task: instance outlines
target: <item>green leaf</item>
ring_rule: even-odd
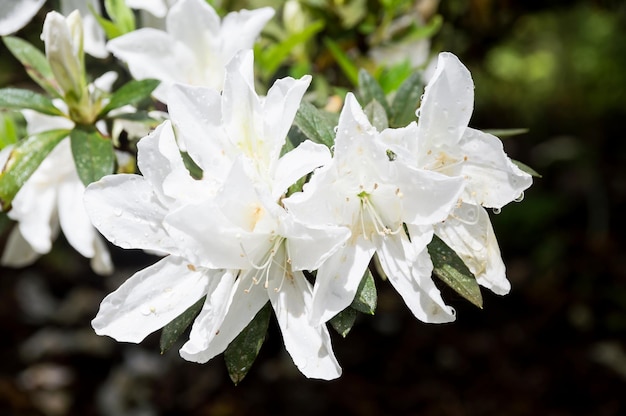
[[[163,327],[160,339],[160,346],[161,354],[164,354],[167,350],[173,346],[173,345],[196,317],[199,313],[204,303],[206,296],[204,296],[186,310],[180,315]]]
[[[328,37],[324,37],[323,42],[337,63],[344,74],[353,85],[356,86],[359,84],[359,73],[358,69],[354,64],[351,58],[348,57],[338,44]]]
[[[233,341],[229,345],[224,353],[224,357],[229,375],[235,385],[242,381],[248,372],[256,358],[261,347],[265,339],[271,314],[271,308],[268,302],[256,315],[253,319]]]
[[[387,115],[392,114],[384,92],[378,82],[365,70],[361,69],[358,74],[359,84],[359,93],[361,100],[361,105],[365,106],[374,100],[378,101],[384,109]]]
[[[364,111],[369,120],[376,130],[380,132],[389,127],[389,125],[386,111],[383,107],[378,101],[374,99],[365,106]]]
[[[104,2],[105,10],[121,33],[124,34],[135,30],[135,20],[133,12],[126,4],[125,0],[105,0]]]
[[[507,137],[524,134],[528,132],[530,130],[527,128],[515,128],[511,129],[494,129],[482,130],[486,133],[488,133],[501,138],[503,137]]]
[[[532,168],[522,162],[515,160],[511,159],[511,160],[519,169],[526,173],[527,173],[533,177],[542,178],[542,175],[540,174]]]
[[[22,186],[57,144],[70,133],[68,130],[51,130],[30,137],[18,143],[11,152],[0,176],[0,204],[5,212],[9,210],[13,199]]]
[[[115,164],[115,156],[111,140],[102,136],[100,132],[93,128],[77,127],[70,134],[72,152],[78,175],[85,186],[100,179],[104,176],[113,173]]]
[[[340,312],[332,318],[329,321],[331,325],[341,336],[345,338],[355,323],[358,312],[351,307],[347,307],[347,308]]]
[[[109,39],[113,39],[122,35],[122,32],[115,23],[103,17],[94,11],[90,5],[89,7],[93,15],[96,19],[96,20],[105,33],[106,37]]]
[[[50,65],[44,54],[38,49],[28,42],[19,38],[6,35],[3,39],[4,44],[25,68],[29,76],[48,93],[56,97],[60,97],[59,93],[56,87],[57,83],[52,72]]]
[[[264,49],[257,49],[255,55],[257,58],[259,66],[263,69],[264,74],[268,78],[272,76],[283,62],[291,53],[297,45],[304,43],[310,39],[324,28],[324,20],[319,20],[309,24],[300,32],[292,34],[282,41]]]
[[[294,119],[295,124],[305,136],[314,142],[323,144],[330,148],[333,146],[335,134],[334,128],[337,123],[332,119],[332,115],[316,108],[314,105],[306,101],[302,101]]]
[[[448,245],[435,235],[428,247],[428,251],[431,257],[434,267],[434,274],[461,296],[480,308],[482,308],[482,297],[479,286],[474,276],[461,259]]]
[[[0,108],[5,108],[17,110],[27,109],[31,109],[44,114],[59,116],[64,116],[63,112],[53,105],[52,101],[47,97],[38,93],[26,89],[10,88],[0,89]]]
[[[18,139],[15,123],[12,117],[7,114],[0,113],[0,149],[2,149],[8,145],[16,143]]]
[[[390,127],[397,128],[406,126],[411,122],[416,120],[415,112],[419,104],[420,98],[423,91],[423,85],[421,73],[413,73],[410,77],[406,79],[398,89],[392,103],[391,108]]]
[[[109,102],[100,112],[99,117],[103,116],[112,110],[127,105],[133,105],[149,97],[152,92],[158,85],[160,81],[152,79],[146,79],[142,80],[132,80],[125,84],[112,94]]]
[[[383,68],[378,77],[378,81],[385,94],[388,94],[397,90],[406,79],[414,73],[414,71],[409,60],[405,59],[404,61],[387,68]]]
[[[203,175],[203,171],[196,163],[187,152],[180,151],[185,166],[189,172],[192,177],[197,180],[202,179]]]
[[[374,315],[377,304],[377,292],[373,276],[368,267],[360,283],[353,301],[350,307],[365,314]]]

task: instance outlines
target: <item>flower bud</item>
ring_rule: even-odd
[[[53,11],[46,16],[41,37],[45,45],[46,56],[56,79],[69,106],[79,103],[86,92],[86,84],[84,68],[83,33],[82,20],[79,11],[72,12],[67,18],[60,14]]]

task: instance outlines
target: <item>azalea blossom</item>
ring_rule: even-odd
[[[18,192],[12,202],[12,208],[6,215],[18,223],[12,231],[2,256],[2,264],[7,266],[22,267],[32,263],[40,256],[49,252],[53,242],[61,229],[70,245],[83,256],[91,259],[91,265],[94,271],[100,274],[109,274],[112,270],[112,263],[104,241],[92,225],[83,207],[82,201],[84,186],[78,177],[72,156],[69,137],[62,140],[44,160]],[[3,156],[0,161],[4,163],[10,152],[10,147],[2,150]]]
[[[177,85],[170,90],[169,105],[171,119],[139,142],[139,168],[143,175],[118,175],[106,177],[87,188],[85,204],[94,224],[110,241],[123,247],[156,251],[166,255],[160,262],[139,272],[103,301],[93,325],[97,333],[126,341],[139,342],[148,334],[163,326],[206,294],[205,303],[192,328],[189,341],[181,348],[181,357],[202,363],[222,352],[267,302],[271,303],[282,331],[286,348],[297,366],[306,376],[327,379],[339,377],[340,369],[333,353],[326,325],[309,325],[312,289],[302,270],[316,269],[348,236],[348,232],[340,227],[305,225],[294,219],[283,207],[280,202],[288,187],[302,176],[331,159],[326,146],[306,142],[282,156],[280,151],[311,77],[278,79],[264,98],[254,92],[252,51],[241,51],[227,66],[223,93],[208,88]],[[192,179],[182,160],[175,140],[183,140],[190,156],[202,170],[202,179]],[[166,279],[174,272],[185,277],[174,281]]]
[[[435,233],[458,254],[476,277],[478,283],[498,294],[507,294],[511,286],[506,278],[504,265],[486,208],[498,210],[510,202],[520,198],[532,182],[531,176],[518,168],[505,153],[501,141],[493,135],[468,127],[473,107],[474,85],[469,70],[452,53],[441,53],[434,73],[426,88],[418,113],[419,119],[415,136],[402,141],[388,136],[386,142],[397,155],[398,159],[417,167],[452,177],[463,178],[465,183],[463,194],[455,209],[445,221],[435,226]]]
[[[166,17],[166,31],[153,28],[142,28],[109,41],[107,48],[118,58],[126,63],[133,77],[137,79],[153,78],[162,81],[153,94],[160,101],[167,102],[167,91],[173,83],[207,86],[221,90],[224,82],[225,66],[239,50],[250,48],[264,26],[274,15],[274,9],[267,7],[251,11],[245,10],[230,13],[221,21],[214,9],[203,0],[179,0],[169,11]]]
[[[353,95],[349,92],[339,119],[332,162],[316,171],[301,193],[296,193],[282,202],[299,220],[345,227],[351,231],[351,238],[317,270],[313,297],[312,324],[316,325],[327,321],[351,303],[366,269],[375,252],[391,283],[402,296],[406,304],[417,318],[426,322],[446,322],[454,320],[454,310],[444,303],[431,278],[432,266],[425,247],[432,239],[433,225],[449,215],[462,190],[462,180],[398,163],[388,153],[381,137],[392,137],[398,140],[416,134],[416,127],[414,123],[403,129],[389,129],[379,132],[372,126]]]
[[[0,36],[4,36],[9,35],[19,30],[29,23],[45,2],[45,0],[22,0],[18,1],[4,1],[0,2]]]

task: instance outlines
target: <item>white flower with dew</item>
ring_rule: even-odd
[[[107,45],[108,49],[118,58],[126,63],[133,77],[137,79],[153,78],[162,81],[153,94],[160,101],[167,102],[167,91],[173,83],[207,86],[220,90],[224,81],[225,66],[239,50],[251,48],[264,26],[274,16],[274,10],[268,7],[250,11],[244,10],[229,13],[221,20],[213,8],[203,0],[179,0],[167,13],[165,31],[152,28],[143,28],[111,40]]]
[[[391,136],[385,141],[397,155],[399,159],[419,168],[433,171],[452,177],[463,178],[465,183],[463,193],[457,207],[444,222],[435,226],[435,233],[458,254],[476,277],[478,283],[498,294],[507,294],[511,287],[505,275],[505,269],[486,208],[500,209],[509,202],[521,199],[523,193],[532,183],[532,177],[518,168],[504,152],[502,142],[493,135],[468,127],[473,108],[474,86],[469,70],[452,54],[446,52],[439,55],[437,67],[425,90],[421,105],[417,112],[419,117],[417,134],[407,140],[397,140]]]
[[[327,321],[353,302],[359,284],[375,252],[383,269],[391,282],[415,316],[424,322],[446,322],[454,320],[454,310],[444,303],[431,278],[432,266],[425,247],[432,239],[433,225],[446,218],[456,202],[462,189],[462,180],[415,168],[396,162],[389,156],[380,136],[406,137],[415,134],[416,127],[414,123],[403,129],[389,129],[379,132],[371,125],[354,96],[349,92],[340,115],[333,161],[316,171],[301,193],[294,194],[282,202],[300,221],[343,226],[351,231],[351,238],[317,270],[313,298],[312,325]]]

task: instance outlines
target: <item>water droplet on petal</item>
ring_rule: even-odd
[[[140,309],[140,313],[145,316],[148,316],[151,312],[151,308],[147,305],[143,305]]]
[[[514,202],[519,202],[523,201],[524,197],[524,192],[522,191],[518,197],[514,199]]]
[[[493,208],[493,213],[497,215],[501,213],[501,209],[499,208]]]

